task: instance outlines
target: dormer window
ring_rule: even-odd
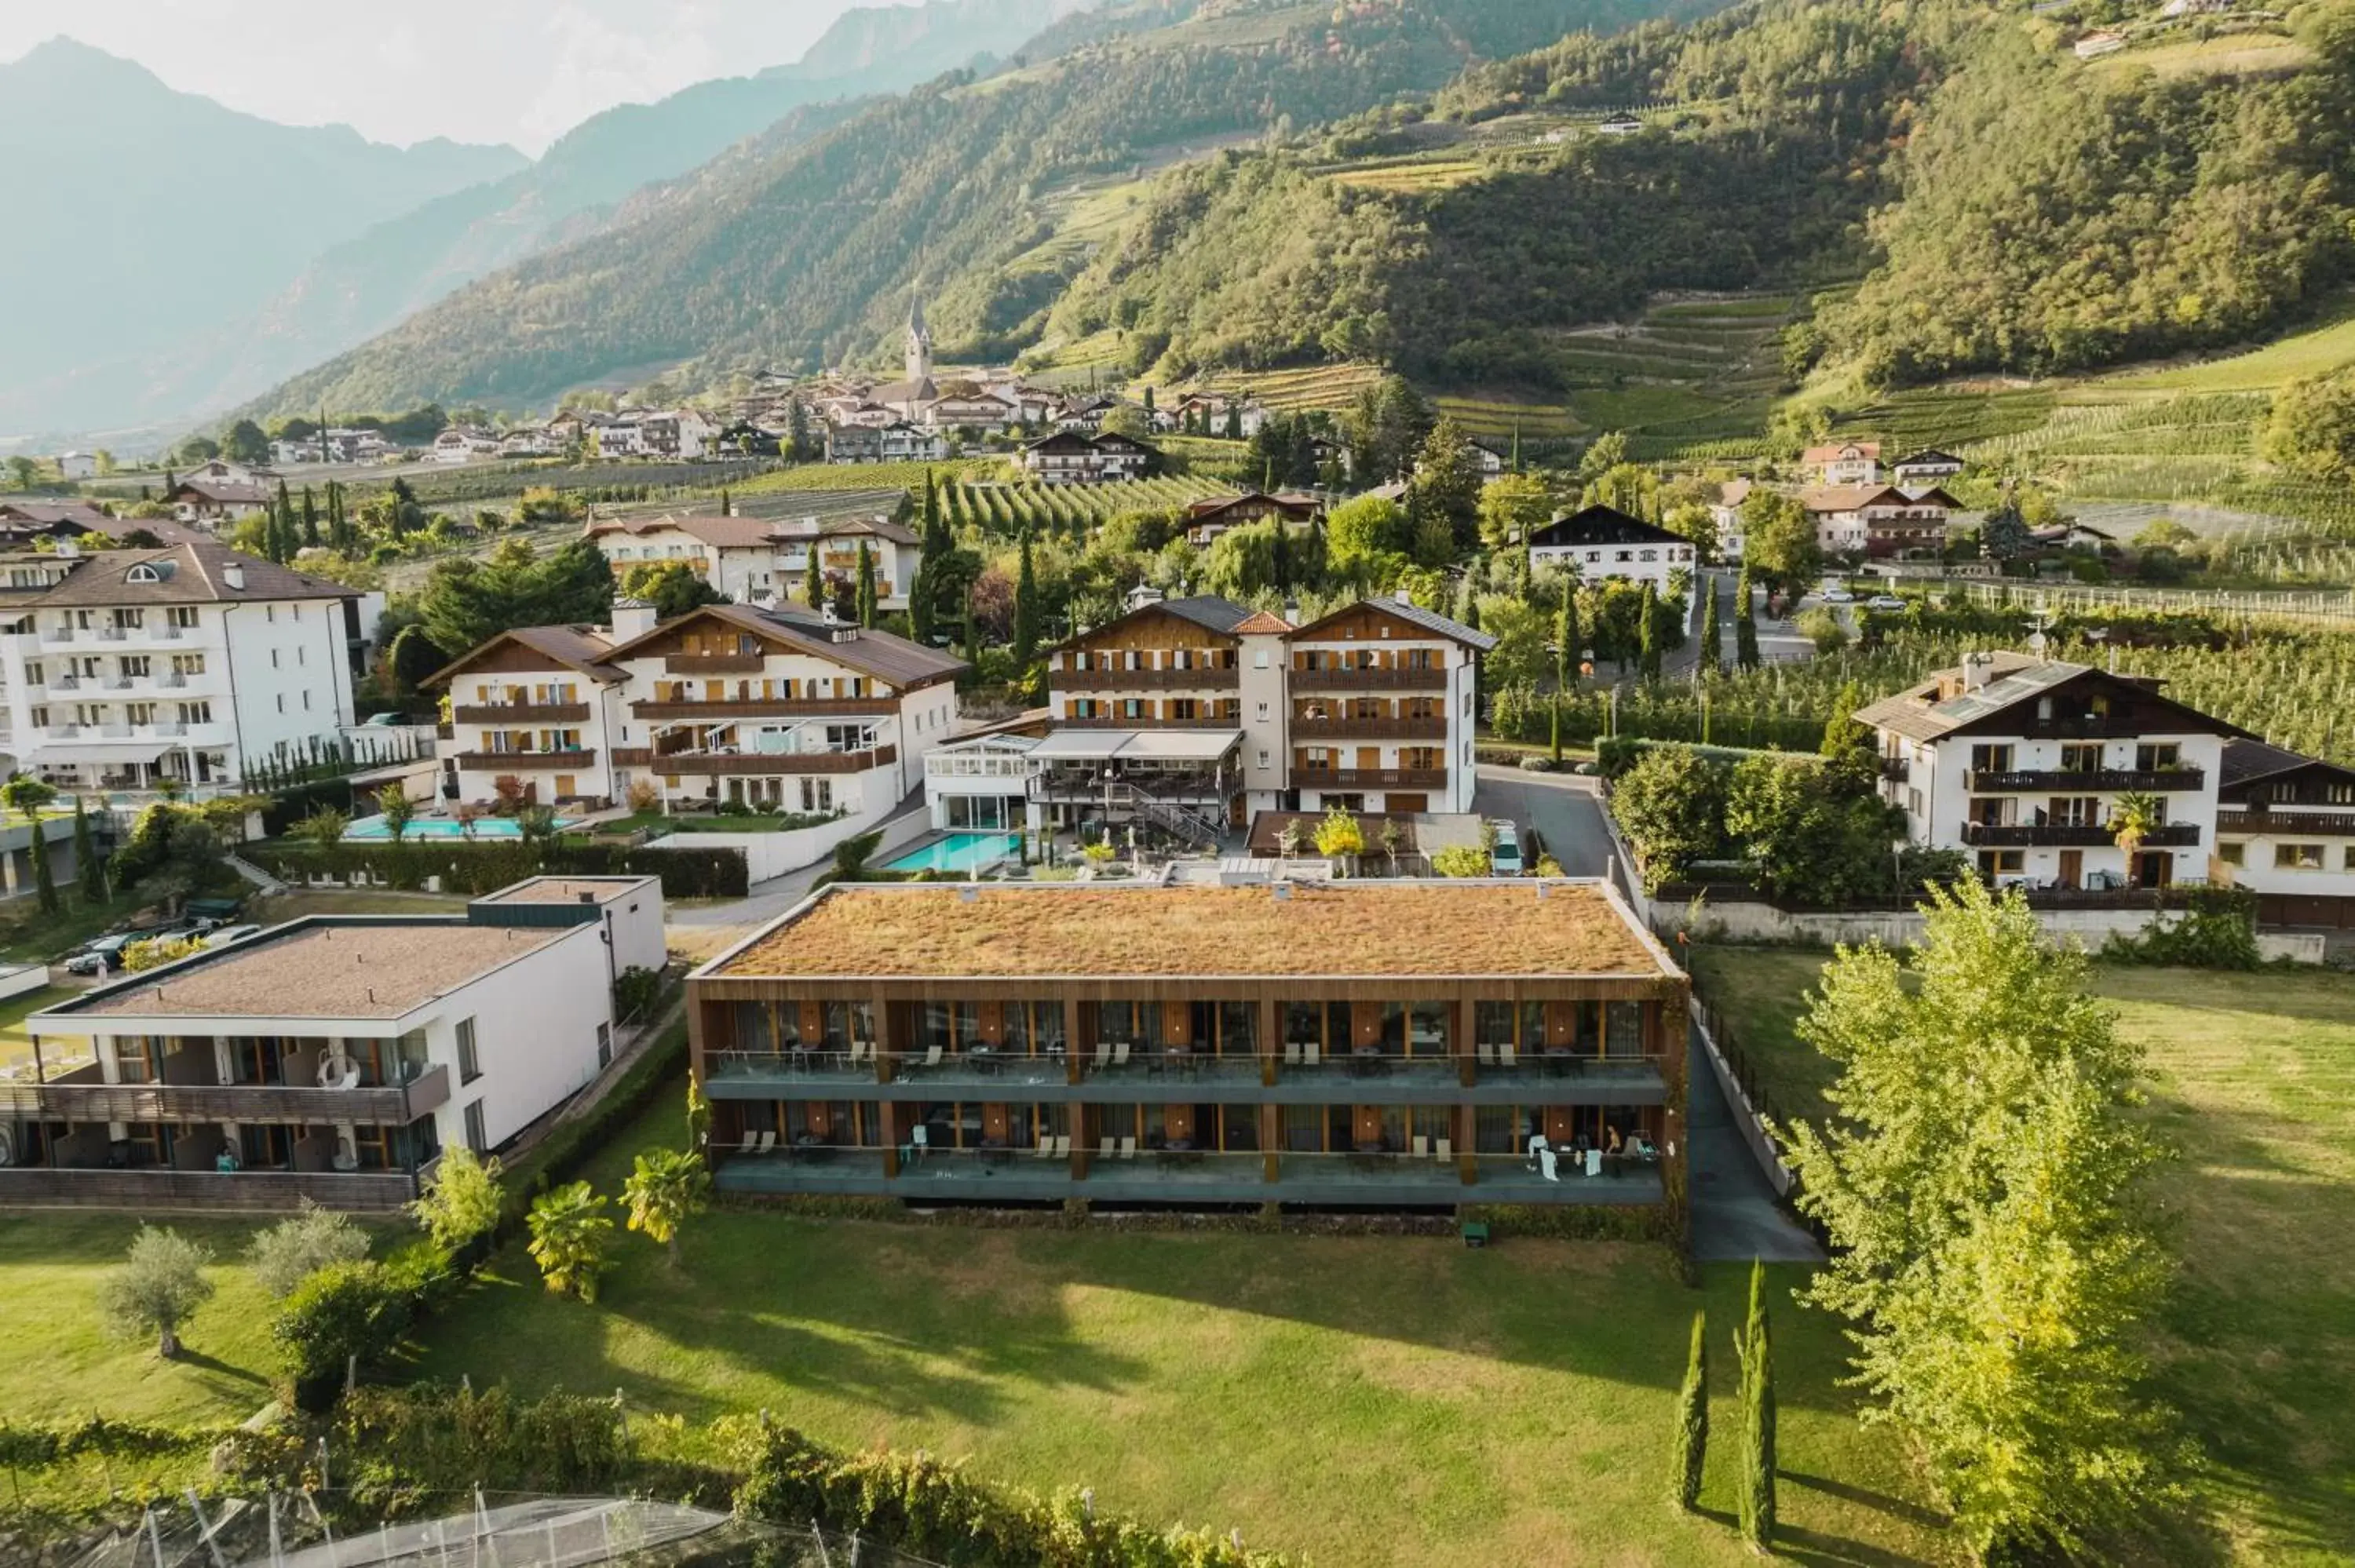
[[[152,564],[143,563],[133,566],[126,573],[125,583],[154,585],[163,581],[162,576]]]

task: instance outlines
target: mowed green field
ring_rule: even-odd
[[[419,1376],[624,1394],[631,1407],[697,1419],[763,1408],[841,1448],[882,1445],[969,1459],[977,1475],[1039,1489],[1092,1485],[1102,1505],[1155,1521],[1210,1525],[1330,1564],[1488,1565],[1560,1561],[1710,1565],[1750,1561],[1730,1527],[1737,1414],[1730,1344],[1746,1271],[1713,1267],[1701,1291],[1685,1289],[1657,1247],[1508,1239],[1476,1253],[1451,1239],[983,1229],[808,1219],[766,1212],[714,1212],[695,1223],[676,1272],[645,1239],[616,1231],[618,1264],[595,1308],[545,1292],[520,1248],[509,1248],[414,1350]],[[172,1365],[98,1331],[90,1303],[136,1225],[130,1219],[21,1216],[0,1220],[0,1290],[11,1306],[11,1355],[0,1363],[0,1407],[19,1417],[64,1421],[92,1411],[182,1422],[240,1420],[263,1400],[272,1371],[266,1307],[240,1262],[251,1224],[181,1223],[216,1249],[220,1293],[187,1329],[186,1358]],[[1787,1301],[1803,1270],[1776,1271],[1785,1541],[1802,1560],[1892,1565],[1946,1562],[1945,1542],[1899,1444],[1859,1425],[1838,1376],[1839,1340],[1828,1321]],[[1692,1312],[1710,1311],[1715,1430],[1700,1518],[1680,1517],[1663,1502],[1668,1423]],[[683,1137],[682,1113],[667,1097],[601,1156],[587,1175],[610,1193],[637,1150]],[[646,1422],[643,1443],[681,1440]]]
[[[2221,973],[2100,967],[2094,985],[2117,1010],[2123,1033],[2145,1044],[2155,1076],[2150,1118],[2181,1150],[2158,1183],[2183,1266],[2155,1347],[2160,1393],[2184,1414],[2210,1461],[2197,1489],[2215,1519],[2226,1560],[2244,1563],[2342,1563],[2355,1560],[2355,977],[2320,972]],[[1706,948],[1696,953],[1694,970],[1714,1001],[1731,1013],[1751,1062],[1790,1116],[1820,1116],[1832,1068],[1793,1033],[1803,994],[1820,973],[1822,956],[1784,950]]]

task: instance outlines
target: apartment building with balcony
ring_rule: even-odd
[[[585,535],[596,543],[620,579],[642,566],[682,563],[732,602],[761,605],[802,603],[813,558],[825,579],[847,593],[856,588],[860,545],[866,545],[876,573],[879,609],[902,610],[922,557],[919,535],[884,516],[854,515],[780,519],[730,515],[597,520],[588,524]]]
[[[2257,894],[2259,922],[2264,926],[2355,930],[2355,770],[2250,739],[2234,739],[2223,748],[2218,806],[2216,855],[2234,883]]]
[[[655,878],[536,878],[475,901],[461,915],[310,917],[98,988],[28,1019],[32,1070],[0,1082],[0,1204],[248,1210],[290,1209],[305,1199],[346,1211],[392,1212],[416,1196],[420,1178],[449,1146],[496,1149],[598,1075],[614,1051],[613,981],[623,968],[663,961],[663,899]]]
[[[150,550],[112,550],[66,559],[0,601],[0,699],[5,699],[6,748],[17,767],[63,789],[115,790],[233,787],[250,763],[332,742],[353,719],[355,672],[365,652],[358,595],[349,588],[204,541]]]
[[[1221,598],[1149,600],[1110,624],[1078,635],[1049,652],[1050,734],[1028,752],[1035,828],[1140,818],[1188,837],[1214,837],[1260,811],[1347,810],[1402,814],[1469,811],[1475,781],[1471,739],[1477,662],[1495,639],[1400,599],[1362,601],[1305,627]]]
[[[1647,1207],[1678,1228],[1686,1211],[1684,975],[1601,882],[1383,882],[1309,888],[1057,885],[838,886],[821,893],[695,972],[688,984],[693,1072],[715,1107],[709,1149],[719,1190],[736,1195],[845,1195],[993,1204],[1237,1205],[1444,1209],[1473,1204],[1602,1204]]]
[[[703,811],[727,801],[791,812],[865,817],[887,812],[923,779],[923,757],[956,726],[955,677],[963,662],[895,636],[787,609],[733,605],[706,607],[658,626],[647,608],[623,600],[613,628],[540,628],[505,633],[436,673],[428,683],[451,694],[451,732],[440,743],[446,797],[477,803],[496,799],[501,778],[514,778],[533,799],[623,801],[640,780],[655,784],[668,810]]]
[[[2246,733],[2165,696],[2159,681],[2028,655],[1974,653],[1962,665],[1857,713],[1877,735],[1886,798],[1904,811],[1909,837],[1919,845],[1966,851],[1990,883],[2096,892],[2209,881],[2210,855],[2217,845],[2219,782],[2225,747]],[[2158,816],[2131,854],[2116,843],[2118,800],[2128,794],[2150,799]]]

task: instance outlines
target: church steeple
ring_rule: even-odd
[[[924,313],[922,294],[920,288],[914,294],[907,330],[906,355],[906,378],[911,384],[923,381],[931,377],[932,366],[932,338]]]

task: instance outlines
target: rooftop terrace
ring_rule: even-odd
[[[1383,882],[1287,888],[1045,885],[839,886],[826,891],[700,972],[701,978],[1161,977],[1676,977],[1675,966],[1600,882]]]

